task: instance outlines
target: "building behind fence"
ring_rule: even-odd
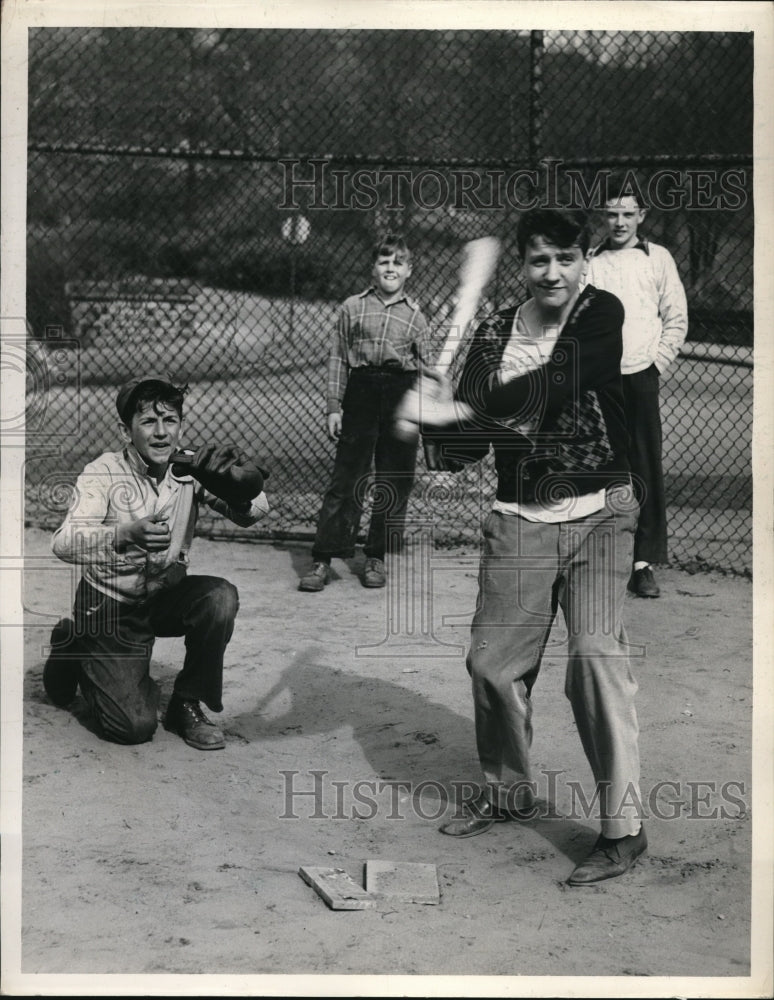
[[[671,556],[677,564],[749,573],[751,562],[751,465],[753,265],[752,138],[752,35],[739,33],[295,30],[32,29],[29,53],[27,522],[50,527],[62,518],[75,476],[85,462],[116,442],[115,386],[138,372],[156,372],[188,384],[186,440],[238,439],[271,470],[272,517],[262,527],[264,537],[310,536],[334,455],[324,432],[324,381],[327,344],[339,300],[368,284],[370,246],[387,229],[405,232],[415,254],[410,288],[441,339],[453,299],[461,246],[469,239],[496,232],[503,240],[503,254],[481,310],[497,308],[523,293],[514,238],[518,213],[533,203],[599,206],[599,182],[613,169],[628,170],[651,204],[644,231],[673,252],[689,297],[690,325],[687,345],[661,385]],[[450,480],[425,472],[421,459],[410,515],[420,524],[432,523],[436,545],[474,541],[494,480],[490,462]],[[212,518],[199,525],[204,533],[240,531]]]

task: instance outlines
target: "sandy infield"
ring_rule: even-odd
[[[649,852],[627,876],[597,887],[573,890],[563,882],[596,838],[597,824],[578,811],[577,788],[591,796],[591,778],[563,689],[565,640],[561,617],[553,631],[536,689],[534,761],[539,794],[551,803],[534,822],[500,824],[484,836],[458,841],[437,834],[463,782],[479,780],[465,652],[476,593],[478,553],[475,547],[441,551],[391,567],[416,589],[429,578],[429,597],[400,601],[394,587],[368,592],[358,580],[363,558],[333,564],[337,577],[320,595],[296,592],[310,550],[302,544],[195,541],[190,570],[224,575],[239,588],[241,608],[227,655],[223,723],[228,744],[223,752],[199,753],[160,727],[152,742],[129,749],[102,742],[89,729],[80,695],[69,711],[53,707],[42,688],[41,673],[50,625],[71,606],[72,570],[49,555],[49,533],[30,528],[26,533],[23,812],[23,973],[372,974],[531,976],[746,976],[750,972],[752,586],[742,578],[661,569],[661,600],[627,599],[627,631],[633,645]],[[368,858],[436,864],[441,895],[438,906],[383,901],[373,910],[334,913],[298,875],[300,865],[339,866],[361,883]],[[167,701],[182,654],[182,639],[158,640],[152,668]]]

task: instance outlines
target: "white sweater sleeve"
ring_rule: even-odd
[[[688,315],[686,294],[674,260],[670,252],[661,247],[660,273],[658,275],[659,301],[659,314],[662,326],[662,330],[657,351],[656,364],[662,375],[675,359],[686,338],[688,330]]]

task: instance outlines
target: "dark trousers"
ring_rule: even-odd
[[[350,371],[343,403],[342,431],[337,447],[332,478],[321,507],[313,550],[313,560],[352,557],[363,507],[370,485],[369,475],[373,461],[375,475],[371,519],[364,551],[367,557],[385,558],[387,521],[395,538],[401,536],[409,496],[413,483],[417,447],[396,437],[394,430],[395,411],[406,391],[414,385],[415,373],[389,369],[363,368]]]
[[[633,560],[654,563],[668,562],[666,505],[662,461],[662,429],[659,404],[660,375],[656,366],[652,365],[648,369],[629,375],[622,376],[625,408],[630,438],[629,459],[636,496],[641,508],[634,543]]]
[[[122,744],[141,743],[151,739],[158,723],[159,687],[148,671],[155,637],[184,636],[186,649],[184,663],[174,682],[174,693],[182,698],[204,702],[214,712],[222,711],[223,653],[230,639],[239,604],[237,588],[224,579],[208,576],[189,576],[136,606],[118,602],[92,587],[86,580],[81,580],[76,594],[73,619],[58,623],[52,635],[51,657],[78,658],[80,688],[103,738]]]

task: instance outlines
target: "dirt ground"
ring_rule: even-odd
[[[561,622],[555,626],[536,690],[534,763],[544,814],[531,822],[501,824],[484,836],[458,841],[438,835],[437,826],[460,781],[478,781],[470,691],[463,655],[475,599],[478,554],[474,549],[433,552],[391,568],[417,586],[411,601],[395,590],[365,591],[357,576],[363,558],[333,564],[338,576],[320,595],[296,592],[310,550],[302,545],[195,541],[192,570],[224,575],[240,589],[241,607],[226,662],[224,752],[199,753],[160,727],[152,742],[131,749],[102,742],[90,731],[80,696],[69,711],[52,706],[41,687],[44,652],[52,622],[70,609],[72,570],[49,556],[49,534],[33,528],[26,533],[26,611],[24,704],[22,972],[29,974],[217,974],[224,989],[232,976],[313,975],[557,977],[733,977],[750,975],[751,832],[752,586],[746,579],[663,569],[661,600],[627,599],[627,627],[634,655],[649,852],[627,876],[593,888],[569,889],[564,881],[596,838],[597,826],[572,800],[579,786],[591,798],[591,777],[563,690],[565,646]],[[436,864],[441,894],[439,905],[382,902],[373,910],[334,913],[298,875],[301,864],[341,867],[360,883],[368,858]],[[157,642],[153,670],[167,699],[183,653],[181,639]],[[507,987],[517,996],[523,979],[495,979],[485,994]],[[452,995],[474,995],[468,980],[450,989]],[[300,991],[325,995],[324,979]],[[577,986],[580,995],[597,995],[592,987]]]

